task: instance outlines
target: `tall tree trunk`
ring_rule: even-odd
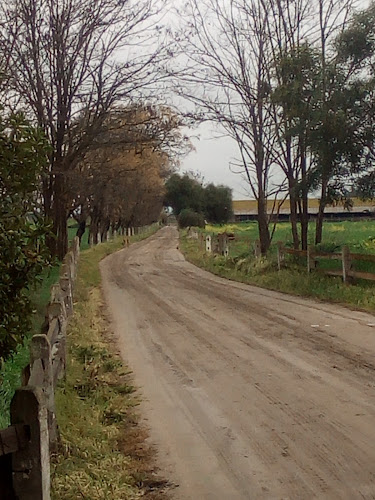
[[[86,230],[86,219],[85,219],[81,221],[80,220],[76,235],[79,239],[80,243],[81,241],[83,236]]]
[[[62,174],[55,174],[55,177],[53,185],[53,192],[51,216],[52,216],[53,222],[54,243],[51,247],[52,254],[58,257],[59,260],[62,260],[67,252],[68,248],[68,240],[67,223],[68,213],[65,200],[64,181]]]
[[[300,219],[301,223],[301,236],[302,250],[307,250],[308,246],[308,224],[309,220],[308,207],[308,191],[306,170],[306,153],[304,145],[303,145],[301,155],[301,163],[302,183],[302,187],[301,194],[302,192],[301,200],[302,204],[301,217]],[[304,142],[302,138],[303,143]]]
[[[259,235],[261,250],[262,255],[266,255],[267,252],[270,246],[271,241],[269,229],[267,210],[266,201],[263,196],[258,198],[257,202],[258,210],[258,227]]]
[[[326,203],[327,193],[328,181],[324,178],[322,182],[321,193],[321,197],[319,203],[319,207],[316,225],[315,244],[320,244],[322,240],[322,234],[324,214],[325,209],[327,202]]]
[[[296,179],[292,178],[288,179],[289,188],[290,210],[290,218],[292,235],[293,241],[293,245],[294,249],[299,249],[300,240],[299,239],[298,229],[297,202],[295,188]]]
[[[54,219],[55,225],[56,243],[56,247],[55,254],[62,261],[68,250],[68,243],[67,220],[67,211],[64,200],[57,198],[54,203]]]

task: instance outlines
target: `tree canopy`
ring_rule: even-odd
[[[222,185],[216,186],[212,183],[205,186],[197,179],[187,173],[183,175],[174,174],[166,181],[166,192],[164,200],[164,204],[172,207],[175,215],[179,216],[181,212],[188,209],[192,212],[203,215],[206,220],[213,223],[227,223],[233,214],[232,207],[232,193],[230,188]]]

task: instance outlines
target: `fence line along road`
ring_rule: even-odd
[[[310,247],[306,250],[298,250],[285,247],[282,242],[278,242],[278,265],[279,271],[285,264],[285,254],[293,255],[306,258],[307,267],[307,271],[310,272],[314,270],[330,276],[341,276],[344,283],[348,283],[356,279],[361,279],[375,281],[375,274],[361,271],[357,271],[353,269],[353,262],[356,261],[371,262],[375,263],[375,255],[365,254],[351,253],[348,246],[343,246],[341,253],[337,253],[317,252]],[[320,259],[335,260],[341,261],[341,270],[318,269]]]
[[[75,236],[71,247],[63,260],[58,283],[52,286],[50,300],[46,312],[46,320],[41,333],[32,337],[30,345],[30,363],[22,372],[22,387],[16,390],[10,406],[11,424],[7,429],[0,429],[0,500],[50,500],[50,454],[57,449],[58,433],[55,409],[55,390],[58,380],[64,377],[66,366],[66,332],[69,317],[73,314],[73,299],[80,249],[79,238]],[[150,226],[132,227],[106,233],[103,242],[122,234],[124,247],[129,244],[129,237],[145,232]]]
[[[278,269],[280,270],[287,265],[284,255],[292,255],[306,258],[306,264],[307,272],[317,271],[326,275],[342,277],[344,283],[349,283],[356,279],[375,281],[375,273],[353,270],[353,263],[356,261],[370,262],[375,263],[375,255],[367,254],[351,253],[348,246],[343,246],[341,253],[336,253],[318,252],[310,246],[307,250],[298,250],[290,248],[284,246],[284,242],[277,242],[277,255]],[[230,248],[230,241],[236,238],[233,233],[219,233],[215,235],[206,234],[202,232],[199,233],[195,228],[189,228],[187,236],[189,238],[198,240],[200,248],[205,250],[207,254],[219,254],[228,257]],[[319,261],[323,259],[341,261],[341,270],[337,270],[323,269],[319,268]],[[250,249],[256,258],[261,258],[261,248],[259,239],[254,242],[249,242]]]
[[[58,435],[55,411],[54,396],[57,381],[64,376],[66,361],[66,331],[68,319],[73,314],[73,293],[79,255],[79,240],[77,236],[62,263],[59,282],[51,288],[51,296],[46,313],[46,321],[41,333],[32,337],[30,345],[30,364],[23,370],[22,377],[23,387],[17,389],[11,403],[10,411],[11,425],[6,429],[0,430],[0,449],[1,465],[8,472],[2,476],[0,499],[35,500],[48,500],[50,496],[50,452],[56,449]]]

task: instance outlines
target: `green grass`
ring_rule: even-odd
[[[105,317],[100,287],[99,263],[102,258],[122,247],[122,237],[102,244],[81,252],[76,289],[74,315],[68,328],[68,360],[66,380],[56,392],[56,409],[61,438],[59,449],[52,466],[52,498],[62,500],[85,498],[92,500],[111,499],[115,500],[139,498],[147,492],[148,485],[157,484],[162,487],[166,484],[155,480],[150,452],[144,442],[146,434],[138,424],[138,417],[135,408],[139,402],[127,370],[113,351],[113,345]],[[131,238],[132,243],[146,237],[156,230],[155,225],[148,233]],[[158,498],[164,498],[161,491]]]
[[[344,245],[349,246],[350,251],[354,253],[375,254],[375,221],[367,221],[361,221],[325,222],[323,232],[323,242],[315,248],[323,252],[340,252]],[[230,256],[234,258],[246,258],[249,254],[249,249],[258,237],[257,222],[247,222],[249,223],[230,224],[224,225],[206,226],[206,232],[216,234],[225,230],[229,232],[235,232],[236,236],[236,241],[231,245]],[[289,223],[279,223],[276,228],[270,252],[270,256],[275,256],[277,252],[275,242],[281,241],[287,246],[292,247],[292,243],[291,232]],[[327,260],[321,259],[319,267],[323,269],[340,269],[341,265],[340,261]],[[360,271],[375,272],[375,263],[355,262],[355,269]],[[315,223],[309,223],[309,244],[313,245],[314,241]]]
[[[276,245],[272,246],[267,258],[255,259],[251,252],[251,245],[257,238],[257,223],[243,223],[223,226],[207,226],[205,230],[212,234],[227,230],[235,233],[236,240],[230,243],[230,252],[228,260],[220,256],[206,255],[196,240],[187,239],[185,231],[181,232],[181,248],[187,259],[196,265],[204,268],[213,273],[230,279],[292,294],[345,304],[352,307],[375,312],[375,285],[371,282],[360,280],[356,283],[349,286],[343,284],[341,278],[334,278],[314,272],[307,274],[305,259],[297,259],[292,256],[286,256],[287,268],[277,271]],[[327,222],[324,227],[323,244],[318,248],[323,251],[338,252],[343,245],[348,245],[352,252],[375,254],[375,222],[369,221],[347,222]],[[291,247],[290,224],[282,223],[277,226],[273,242],[282,241]],[[375,267],[373,263],[361,263],[355,262],[356,269],[375,273]],[[328,261],[321,261],[319,268],[340,268],[340,262]],[[310,226],[310,236],[313,237],[314,224]]]

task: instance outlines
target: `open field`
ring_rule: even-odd
[[[232,224],[221,226],[206,226],[206,232],[210,234],[226,231],[235,233],[235,241],[230,242],[230,251],[228,260],[220,256],[207,255],[200,249],[197,240],[186,239],[186,232],[181,233],[181,248],[186,258],[193,263],[220,276],[239,281],[293,294],[346,304],[356,308],[375,311],[375,286],[372,282],[360,281],[350,286],[343,285],[341,278],[329,277],[315,273],[306,274],[306,260],[288,257],[288,268],[277,271],[276,244],[272,246],[267,259],[256,260],[253,256],[251,246],[258,237],[257,232],[257,223],[251,223]],[[375,221],[362,221],[358,222],[326,222],[324,227],[323,242],[317,249],[328,252],[339,252],[343,245],[348,245],[352,252],[368,254],[375,254]],[[287,246],[291,246],[290,225],[286,223],[279,223],[276,229],[273,242],[281,241]],[[375,272],[375,267],[373,263],[361,262],[355,262],[356,270],[371,272]],[[340,268],[340,262],[321,260],[320,268]],[[310,236],[312,243],[314,232],[314,223],[310,227]]]
[[[375,220],[366,220],[362,221],[325,222],[323,230],[323,241],[319,248],[324,251],[337,251],[344,245],[348,245],[351,251],[361,253],[375,253]],[[221,225],[207,225],[205,232],[216,234],[224,231],[236,233],[236,241],[232,246],[231,255],[235,257],[247,251],[249,241],[255,241],[258,237],[258,230],[256,222],[246,222]],[[292,246],[292,241],[290,227],[290,223],[278,223],[272,242],[282,241],[288,246]],[[309,226],[310,243],[313,244],[314,238],[315,224],[313,221]]]
[[[256,200],[247,200],[233,200],[233,207],[234,211],[257,211],[257,204]],[[375,208],[375,205],[373,201],[364,201],[358,198],[353,198],[353,205],[357,207],[367,207],[369,206]],[[309,198],[309,208],[317,209],[319,206],[319,199],[315,198]],[[282,203],[282,209],[290,210],[290,203],[288,198]],[[267,209],[269,213],[274,207],[274,200],[267,200]],[[344,211],[343,204],[339,204],[335,206],[341,206]]]

